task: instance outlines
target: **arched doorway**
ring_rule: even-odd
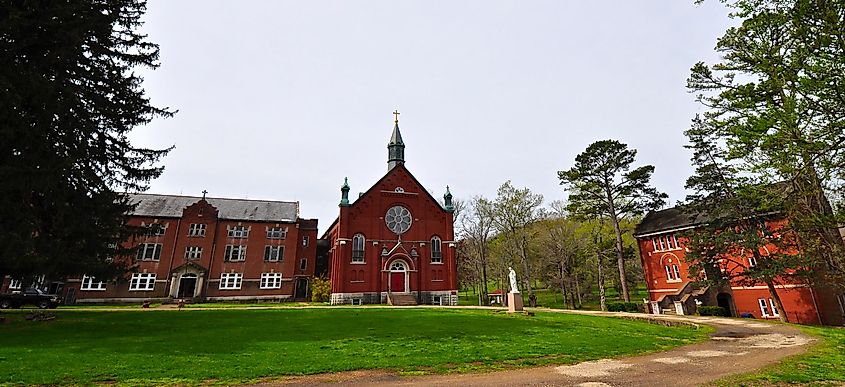
[[[193,273],[183,273],[180,278],[178,291],[177,298],[191,298],[195,296],[196,287],[197,281],[197,275]]]
[[[390,264],[389,271],[390,278],[389,283],[389,291],[396,293],[409,293],[408,284],[408,265],[402,260],[397,260]]]
[[[732,296],[727,293],[719,293],[716,298],[717,298],[717,302],[718,306],[726,310],[729,317],[735,317]]]

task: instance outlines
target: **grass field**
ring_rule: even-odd
[[[815,327],[805,326],[800,328],[806,333],[820,338],[821,342],[809,349],[807,353],[787,359],[780,363],[763,369],[757,372],[720,381],[722,385],[780,385],[789,384],[812,385],[840,385],[845,384],[845,328],[829,327]]]
[[[556,309],[571,309],[571,302],[564,306],[562,297],[559,290],[555,289],[536,289],[535,294],[537,298],[538,307],[544,307]],[[459,291],[459,305],[478,305],[478,294],[471,290],[469,291]],[[583,303],[580,309],[591,310],[600,310],[600,303],[598,294],[596,290],[596,293],[582,299]],[[647,290],[643,287],[631,288],[630,297],[633,302],[639,302],[644,298],[648,297]],[[619,294],[612,288],[606,289],[606,300],[608,303],[621,301]],[[524,291],[523,296],[525,305],[528,306],[528,294]]]
[[[193,384],[202,382],[237,383],[284,375],[318,373],[359,369],[391,369],[406,373],[437,373],[517,367],[556,363],[567,363],[660,350],[705,339],[709,330],[684,327],[669,328],[638,321],[553,313],[538,313],[534,316],[514,315],[488,310],[354,308],[321,308],[299,309],[280,308],[267,310],[113,311],[56,310],[57,320],[45,322],[23,321],[23,311],[6,313],[7,320],[0,328],[0,383],[31,384],[85,384],[104,382],[133,385],[163,383]]]

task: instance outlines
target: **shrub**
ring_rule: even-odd
[[[637,313],[642,311],[641,304],[636,302],[612,302],[607,304],[607,310],[613,312],[628,312]]]
[[[331,290],[331,285],[330,281],[326,278],[320,277],[322,278],[314,278],[311,282],[312,302],[327,302],[330,300]]]
[[[717,306],[698,306],[698,314],[702,316],[721,316],[725,317],[728,316],[727,310],[721,307]]]

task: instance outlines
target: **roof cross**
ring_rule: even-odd
[[[202,199],[206,199],[206,195],[208,192],[207,190],[203,190],[202,193],[203,194]]]
[[[393,113],[395,117],[395,123],[398,124],[398,117],[400,113],[399,114],[398,110],[395,110]]]

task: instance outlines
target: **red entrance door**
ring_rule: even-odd
[[[391,272],[391,292],[405,292],[405,272]]]

